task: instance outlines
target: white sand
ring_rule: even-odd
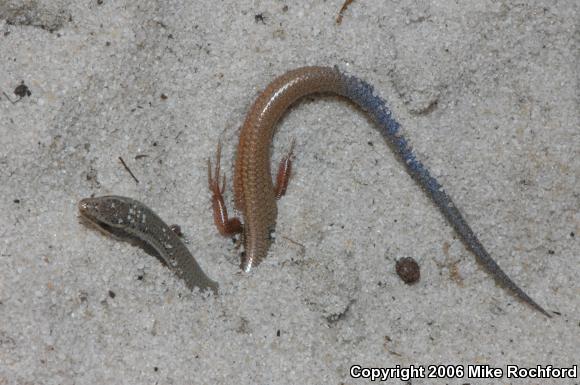
[[[23,81],[32,93],[14,105],[0,93],[0,384],[355,384],[371,382],[349,378],[350,365],[386,367],[437,364],[487,364],[505,369],[507,364],[569,366],[580,362],[580,128],[578,82],[578,3],[572,0],[553,2],[354,1],[338,26],[335,21],[341,2],[219,1],[134,1],[0,0],[0,89],[16,101],[13,90]],[[559,314],[548,320],[501,288],[479,267],[437,210],[403,170],[364,114],[336,97],[309,98],[284,117],[275,141],[274,163],[293,137],[297,138],[295,173],[286,196],[280,201],[277,240],[265,262],[249,275],[239,273],[237,250],[214,230],[206,181],[206,158],[213,155],[219,137],[224,143],[224,168],[230,181],[227,198],[231,203],[231,178],[239,127],[254,96],[274,77],[297,66],[336,65],[371,82],[391,106],[418,155],[447,190],[497,262],[538,303]],[[189,246],[209,276],[221,282],[222,295],[207,299],[192,293],[159,262],[133,246],[106,237],[78,224],[76,201],[91,195],[122,194],[145,202],[170,223],[180,223]],[[412,255],[422,266],[421,282],[407,287],[393,271],[396,258]],[[575,384],[579,380],[477,380],[466,378],[446,380],[414,379],[413,384],[454,383]],[[137,185],[117,159],[122,156],[140,181]]]

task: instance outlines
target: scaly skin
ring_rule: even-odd
[[[325,67],[304,67],[287,72],[270,83],[257,99],[248,113],[241,131],[235,164],[234,187],[236,208],[243,214],[243,251],[241,267],[246,272],[265,258],[272,241],[271,233],[275,228],[277,216],[276,193],[279,188],[273,185],[270,167],[270,149],[277,122],[289,107],[300,98],[310,94],[329,93],[342,96],[356,104],[374,120],[377,128],[408,172],[434,203],[456,231],[467,248],[473,252],[478,260],[498,283],[509,289],[519,298],[547,316],[552,317],[512,281],[489,255],[454,204],[436,180],[416,157],[400,131],[399,123],[394,119],[384,100],[375,94],[371,85],[353,76],[346,75],[335,68]],[[219,205],[220,211],[213,214],[219,230],[224,235],[241,231],[240,222],[237,218],[229,219],[221,196],[225,182],[219,188],[219,155],[216,171],[217,178],[212,180],[210,172],[210,186],[213,192],[214,208]]]
[[[100,197],[82,199],[78,205],[81,216],[93,224],[99,229],[106,233],[122,240],[137,240],[141,244],[154,250],[155,254],[160,257],[171,270],[186,282],[187,286],[191,289],[197,287],[203,290],[210,289],[217,294],[219,285],[207,277],[185,245],[163,220],[144,204],[130,198],[119,196],[104,196]]]

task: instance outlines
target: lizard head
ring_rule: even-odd
[[[116,230],[121,230],[126,228],[134,218],[131,212],[131,203],[127,202],[127,198],[115,196],[103,196],[83,199],[78,203],[79,212],[82,218],[86,220],[100,229],[108,233],[115,233]]]

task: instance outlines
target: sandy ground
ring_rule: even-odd
[[[350,366],[383,367],[448,364],[535,367],[542,364],[569,367],[580,362],[580,150],[578,2],[568,1],[355,1],[349,6],[340,25],[335,20],[342,2],[222,1],[0,0],[0,323],[0,384],[363,384],[371,381],[349,377]],[[511,277],[555,317],[545,318],[501,288],[479,267],[437,210],[405,172],[362,112],[335,96],[307,98],[282,119],[274,145],[273,163],[296,137],[295,173],[286,196],[280,201],[277,240],[264,263],[250,274],[239,273],[237,249],[214,230],[206,181],[206,158],[214,154],[219,137],[224,143],[223,165],[230,182],[226,198],[230,204],[232,167],[241,122],[256,94],[277,75],[302,65],[335,65],[368,81],[387,100],[418,155],[447,190],[491,254]],[[76,203],[82,197],[109,194],[126,195],[145,202],[169,223],[181,224],[188,246],[208,275],[221,283],[221,295],[208,298],[191,292],[165,267],[138,248],[114,240],[79,224]],[[411,384],[577,384],[579,379],[472,379],[466,375],[450,379],[412,379]],[[409,255],[421,264],[421,282],[406,286],[395,273],[395,260]],[[134,182],[117,158],[122,157],[141,183]]]

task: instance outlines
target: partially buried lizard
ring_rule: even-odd
[[[225,178],[220,179],[220,145],[218,145],[217,160],[213,174],[208,160],[208,181],[213,197],[214,222],[222,235],[241,233],[244,250],[242,254],[241,267],[246,273],[265,258],[272,241],[271,235],[275,228],[277,213],[276,199],[284,194],[290,176],[292,148],[281,163],[276,180],[276,185],[273,184],[270,168],[270,148],[277,121],[294,102],[307,95],[318,93],[329,93],[342,96],[356,104],[374,120],[376,127],[411,176],[432,200],[456,231],[467,248],[473,252],[478,260],[499,284],[507,288],[519,298],[550,318],[548,313],[515,284],[490,256],[456,207],[437,181],[415,156],[407,141],[400,132],[400,125],[393,117],[384,100],[374,93],[373,87],[361,79],[343,73],[336,68],[326,67],[304,67],[289,71],[271,82],[259,96],[248,113],[241,131],[235,164],[234,181],[235,206],[243,216],[244,224],[237,218],[229,218],[222,195],[225,189]]]
[[[196,287],[202,290],[210,289],[217,295],[219,284],[207,277],[193,256],[174,231],[156,214],[149,208],[142,203],[131,198],[120,196],[102,196],[82,199],[78,205],[81,217],[103,232],[120,240],[131,242],[142,248],[147,252],[157,257],[179,277],[183,279],[188,287],[192,289]]]

